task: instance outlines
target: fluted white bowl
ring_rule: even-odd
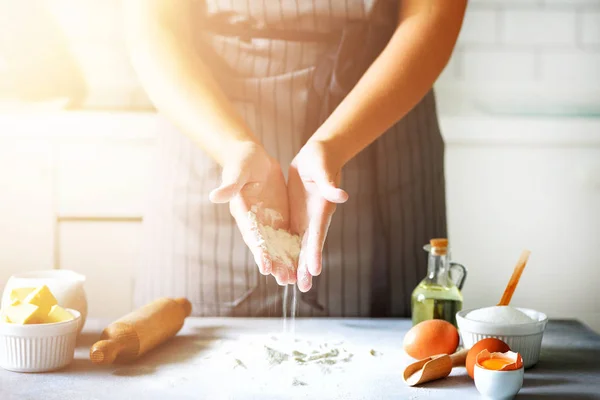
[[[0,321],[0,367],[14,372],[46,372],[64,368],[73,361],[78,330],[82,320],[79,312],[72,309],[67,309],[75,318],[69,321],[45,324],[30,324],[24,325],[8,323],[4,321]]]
[[[87,315],[88,307],[86,294],[84,288],[85,276],[70,270],[58,269],[33,271],[16,274],[11,276],[6,284],[2,297],[2,308],[9,304],[10,293],[14,288],[33,287],[37,287],[41,285],[45,285],[49,288],[61,307],[76,310],[81,314],[81,320],[78,333],[80,333],[85,323]]]
[[[525,369],[535,365],[539,360],[543,335],[548,319],[545,314],[531,309],[521,308],[517,308],[533,319],[532,323],[516,324],[496,324],[471,320],[465,317],[474,309],[460,311],[456,315],[457,323],[462,340],[465,348],[470,348],[479,341],[486,338],[496,338],[501,340],[507,344],[513,352],[517,352],[522,356]]]

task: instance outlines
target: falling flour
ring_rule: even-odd
[[[258,245],[262,248],[263,252],[268,255],[271,260],[287,267],[291,273],[295,274],[301,247],[301,239],[299,235],[292,234],[284,229],[278,229],[274,227],[277,223],[283,219],[280,213],[272,209],[263,207],[261,202],[252,206],[248,213],[248,217]],[[284,333],[291,332],[293,335],[295,328],[295,316],[297,308],[297,297],[295,286],[293,286],[292,299],[291,305],[288,306],[288,285],[286,285],[284,290],[283,303],[283,329]],[[288,308],[289,312],[290,322],[288,328]]]
[[[283,334],[290,334],[293,338],[295,334],[295,319],[297,311],[297,289],[295,285],[285,285],[282,301],[283,319]],[[289,293],[290,287],[292,291],[292,297],[291,304],[288,304]]]
[[[251,223],[253,231],[255,232],[258,243],[265,253],[269,255],[273,261],[280,262],[295,271],[300,252],[301,244],[301,237],[291,233],[283,229],[277,229],[272,226],[276,221],[281,220],[281,216],[277,211],[267,208],[263,208],[258,205],[254,205],[248,213],[248,217]],[[259,211],[263,218],[258,218]]]

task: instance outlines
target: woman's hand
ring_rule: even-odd
[[[341,177],[341,163],[337,161],[332,151],[328,151],[322,142],[309,141],[296,156],[290,165],[288,180],[288,191],[290,211],[290,230],[302,236],[302,246],[297,271],[297,279],[299,291],[306,292],[312,287],[312,277],[320,274],[322,269],[322,251],[331,219],[337,204],[347,201],[348,194],[337,187]]]
[[[264,275],[273,274],[279,285],[295,283],[295,276],[290,276],[295,266],[284,265],[270,256],[259,243],[258,233],[247,213],[255,207],[256,215],[259,222],[265,225],[270,225],[277,229],[289,229],[289,210],[286,183],[280,167],[277,161],[270,157],[260,145],[252,142],[245,142],[230,148],[228,160],[224,165],[223,169],[221,186],[210,193],[210,200],[215,203],[224,203],[229,202],[231,214],[235,220],[246,244],[252,252],[260,271]],[[277,212],[282,218],[273,218],[273,212],[263,212],[266,208]]]

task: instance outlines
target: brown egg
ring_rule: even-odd
[[[450,323],[444,320],[433,319],[421,322],[410,329],[404,337],[403,348],[408,355],[416,359],[423,359],[438,354],[450,354],[454,353],[459,343],[459,335],[457,329]]]
[[[504,342],[498,339],[494,338],[487,338],[481,340],[474,345],[469,351],[467,355],[465,365],[469,376],[474,380],[474,367],[476,360],[477,355],[485,349],[491,353],[504,353],[510,351],[509,346]]]

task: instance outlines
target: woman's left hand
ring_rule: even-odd
[[[227,163],[223,167],[222,184],[210,193],[210,200],[215,203],[224,203],[229,202],[230,213],[234,218],[245,242],[252,252],[261,273],[265,275],[272,274],[280,286],[296,282],[292,272],[295,267],[272,257],[260,243],[260,238],[248,215],[248,211],[254,211],[258,222],[264,225],[269,225],[276,229],[289,229],[288,199],[284,176],[278,162],[269,156],[262,146],[254,143],[243,143],[230,146]],[[271,210],[274,214],[267,213],[266,210]]]
[[[298,287],[301,292],[306,292],[312,287],[312,277],[320,275],[322,268],[322,251],[331,219],[338,203],[343,203],[347,201],[349,195],[343,190],[338,188],[341,176],[341,165],[329,151],[323,143],[315,141],[309,141],[296,156],[290,165],[288,177],[288,192],[290,212],[290,230],[302,236],[302,246],[297,271],[297,279]]]

